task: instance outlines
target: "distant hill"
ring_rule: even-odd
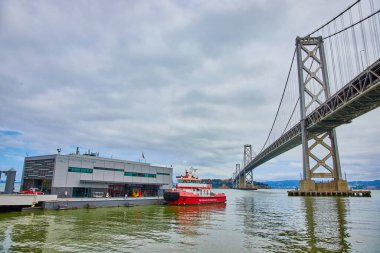
[[[204,182],[211,183],[213,188],[232,188],[232,181],[229,179],[203,179]]]
[[[277,189],[292,189],[298,187],[299,187],[299,180],[285,180],[281,181],[269,181],[263,182],[268,185],[272,188]]]
[[[353,181],[349,182],[349,186],[353,189],[371,189],[375,190],[375,189],[379,190],[380,188],[380,180],[375,180],[373,181]]]
[[[349,187],[353,189],[371,189],[375,190],[376,189],[380,189],[380,180],[376,180],[372,181],[353,181],[349,182]],[[281,181],[269,181],[263,182],[268,185],[272,188],[290,189],[299,187],[299,180],[285,180]]]

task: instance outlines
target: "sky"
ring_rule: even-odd
[[[265,142],[279,102],[294,49],[295,37],[307,34],[350,5],[346,0],[307,0],[303,1],[285,0],[245,0],[161,1],[90,1],[42,1],[0,1],[0,170],[15,168],[20,179],[25,156],[55,154],[60,147],[63,154],[73,153],[78,146],[81,152],[99,152],[101,156],[133,161],[140,161],[143,152],[147,163],[174,167],[174,174],[178,175],[191,166],[198,169],[198,175],[207,178],[230,178],[236,164],[243,161],[243,144],[250,144],[257,153]],[[349,180],[367,180],[380,179],[380,147],[379,122],[380,110],[374,110],[346,125],[337,128],[338,143],[343,172]],[[298,147],[254,169],[254,177],[256,181],[299,179],[302,170],[301,149]]]

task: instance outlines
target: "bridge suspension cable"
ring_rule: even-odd
[[[380,53],[380,38],[378,34],[377,16],[380,12],[380,10],[374,11],[374,7],[373,0],[358,0],[330,20],[307,35],[316,37],[320,36],[324,39],[326,44],[325,49],[327,56],[327,67],[328,75],[331,76],[330,87],[332,94],[337,91],[379,57]],[[299,104],[298,77],[296,73],[292,73],[295,56],[294,53],[287,77],[286,81],[276,113],[269,132],[263,145],[260,152],[261,152],[299,122],[300,118],[296,109]],[[312,79],[308,88],[312,93],[317,94],[318,85]],[[317,108],[318,104],[314,103],[308,109],[308,114]],[[313,66],[314,60],[312,57],[309,69],[318,72]],[[368,26],[363,26],[363,22],[369,22]],[[310,78],[310,74],[307,74],[306,79]],[[354,29],[360,25],[360,29],[356,30]],[[366,16],[363,18],[364,11]]]
[[[380,10],[378,10],[374,13],[373,13],[365,18],[364,18],[349,26],[339,31],[327,36],[328,37],[324,37],[323,39],[327,39],[338,34],[347,30],[366,20],[379,13],[380,13]]]
[[[379,32],[380,22],[380,9],[375,10],[374,0],[360,0],[351,5],[338,15],[325,24],[309,34],[315,37],[320,36],[324,39],[328,73],[331,83],[330,87],[333,94],[373,63],[380,58],[380,36]]]
[[[298,98],[296,103],[293,109],[290,117],[282,133],[283,134],[285,133],[293,116],[299,102],[300,98]]]
[[[323,25],[316,29],[304,37],[322,37],[325,59],[326,81],[329,85],[330,89],[330,94],[338,94],[359,77],[364,77],[363,81],[368,83],[368,73],[367,69],[373,68],[380,58],[380,9],[375,5],[373,0],[357,0],[343,11]],[[303,77],[304,80],[298,80],[298,70],[295,66],[294,62],[296,58],[296,50],[294,51],[286,80],[273,122],[265,142],[257,156],[250,164],[248,169],[251,169],[292,148],[291,145],[296,145],[296,140],[290,138],[295,138],[300,124],[301,112],[297,109],[300,103],[299,90],[299,81],[303,81],[307,84],[305,101],[306,105],[306,117],[309,117],[313,113],[326,102],[328,95],[320,92],[320,85],[315,79],[322,78],[321,68],[320,63],[313,67],[313,62],[318,63],[312,55],[319,53],[318,48],[313,49],[309,47],[309,51],[305,50],[300,52],[311,56],[305,58],[303,65],[308,69],[307,73]],[[314,101],[320,101],[317,103],[311,103]]]
[[[312,32],[305,36],[306,37],[308,37],[314,34],[322,29],[328,25],[332,22],[336,20],[337,18],[341,16],[348,11],[362,0],[357,0],[357,1],[348,7],[343,11],[326,23]]]
[[[260,152],[264,149],[267,143],[272,132],[276,121],[279,114],[280,109],[284,98],[284,95],[288,85],[289,79],[293,65],[296,53],[296,50],[294,50],[294,51],[290,67],[288,73],[286,81],[282,94],[279,105],[277,109],[277,111],[275,117],[268,135],[264,144]]]

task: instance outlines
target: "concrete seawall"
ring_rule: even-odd
[[[47,201],[53,201],[57,200],[57,195],[46,195],[26,194],[0,194],[0,206],[31,206],[34,204],[36,204]]]
[[[163,204],[164,202],[163,197],[141,197],[139,198],[60,198],[56,200],[52,201],[46,201],[42,203],[43,209],[58,210],[66,209],[87,208],[108,207],[127,206],[140,205],[144,205]]]

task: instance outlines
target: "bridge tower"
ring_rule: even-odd
[[[234,188],[239,189],[249,190],[253,190],[258,189],[254,187],[253,180],[253,171],[251,170],[248,171],[244,170],[249,163],[251,162],[253,158],[253,154],[252,147],[250,144],[245,144],[244,147],[243,162],[242,167],[241,169],[240,164],[236,164],[236,170],[233,174],[233,180]]]
[[[298,68],[299,89],[300,97],[301,125],[302,148],[303,160],[303,178],[300,182],[300,191],[348,191],[347,183],[342,177],[338,150],[337,139],[335,130],[314,132],[308,131],[306,127],[306,116],[330,97],[330,91],[327,71],[327,67],[322,37],[307,37],[303,38],[297,37],[296,42],[296,48]],[[325,183],[317,183],[312,179],[316,178],[331,178],[333,182]]]
[[[1,173],[4,173],[7,177],[4,192],[6,194],[12,194],[14,191],[14,187],[16,175],[16,170],[12,168],[7,171],[0,171],[0,180],[1,178]]]

